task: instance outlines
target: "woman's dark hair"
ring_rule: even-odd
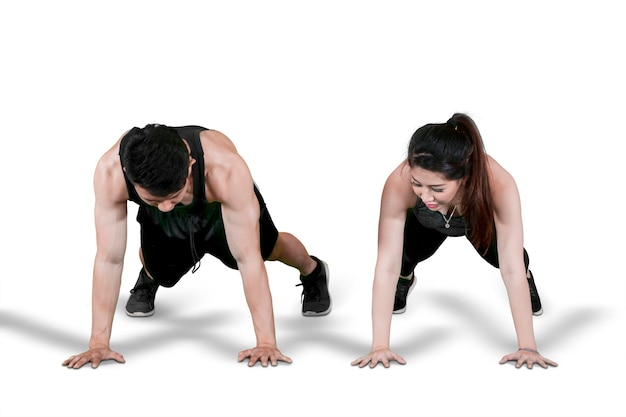
[[[423,125],[413,134],[408,149],[408,163],[410,167],[419,167],[426,170],[440,173],[448,180],[464,180],[464,189],[461,205],[464,215],[471,227],[470,240],[476,248],[488,249],[495,234],[493,204],[490,191],[488,161],[481,135],[475,123],[468,115],[461,113],[456,113],[445,123]]]
[[[188,174],[189,160],[189,150],[175,129],[163,125],[149,124],[142,129],[134,128],[127,134],[121,154],[121,163],[129,179],[132,183],[145,189],[151,194],[158,197],[165,197],[181,189],[184,185]]]

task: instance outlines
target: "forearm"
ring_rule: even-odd
[[[390,332],[395,292],[395,286],[393,281],[388,277],[383,279],[381,274],[376,273],[377,278],[374,278],[372,302],[372,321],[373,331],[372,350],[383,348],[389,348],[390,342]]]
[[[108,347],[110,340],[114,315],[119,295],[122,272],[122,263],[114,263],[103,261],[96,261],[94,265],[92,296],[92,328],[89,346],[91,348],[98,346]]]
[[[503,275],[507,291],[513,320],[519,347],[536,349],[536,344],[534,336],[533,319],[531,303],[529,293],[528,283],[523,272],[518,272],[516,277],[513,276],[507,277]]]
[[[257,346],[276,346],[275,325],[274,320],[272,299],[266,271],[263,264],[254,268],[249,268],[245,266],[239,266],[242,277],[245,297],[251,314],[254,330],[256,336]]]

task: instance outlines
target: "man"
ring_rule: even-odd
[[[127,132],[99,159],[94,176],[96,237],[97,245],[93,275],[92,314],[92,331],[88,350],[65,360],[62,365],[77,369],[90,362],[95,369],[103,360],[125,361],[122,355],[109,348],[114,314],[119,294],[127,236],[127,200],[139,203],[137,219],[141,226],[141,246],[139,254],[143,267],[126,307],[129,315],[151,315],[154,310],[154,299],[158,286],[173,287],[189,270],[196,271],[205,252],[215,256],[230,268],[238,269],[242,277],[245,296],[251,313],[257,341],[256,347],[239,352],[238,361],[248,360],[248,364],[276,365],[278,361],[292,362],[277,348],[272,302],[264,260],[278,260],[299,270],[302,287],[302,315],[315,316],[328,314],[331,309],[331,300],[328,290],[328,267],[323,261],[309,255],[302,243],[293,235],[277,231],[247,166],[231,141],[223,133],[198,126],[172,127],[161,125],[147,125],[143,129],[134,128]]]

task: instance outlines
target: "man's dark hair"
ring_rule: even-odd
[[[133,184],[138,185],[157,197],[165,197],[181,189],[184,185],[188,174],[189,160],[189,150],[175,129],[160,124],[148,124],[143,129],[133,128],[127,135],[124,145],[121,163],[129,179]]]

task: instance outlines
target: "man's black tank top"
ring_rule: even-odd
[[[160,225],[168,236],[177,238],[186,239],[203,228],[207,228],[217,217],[221,217],[221,203],[217,202],[209,203],[206,198],[204,176],[204,155],[199,136],[200,132],[209,129],[199,126],[185,126],[181,127],[173,127],[178,133],[189,145],[191,156],[197,161],[192,165],[193,185],[193,202],[188,205],[178,204],[170,212],[163,212],[141,200],[133,185],[124,172],[124,176],[130,200],[140,205],[139,221],[145,214],[155,224]],[[120,159],[125,149],[125,141],[128,135],[138,128],[134,127],[121,140],[119,149]]]

